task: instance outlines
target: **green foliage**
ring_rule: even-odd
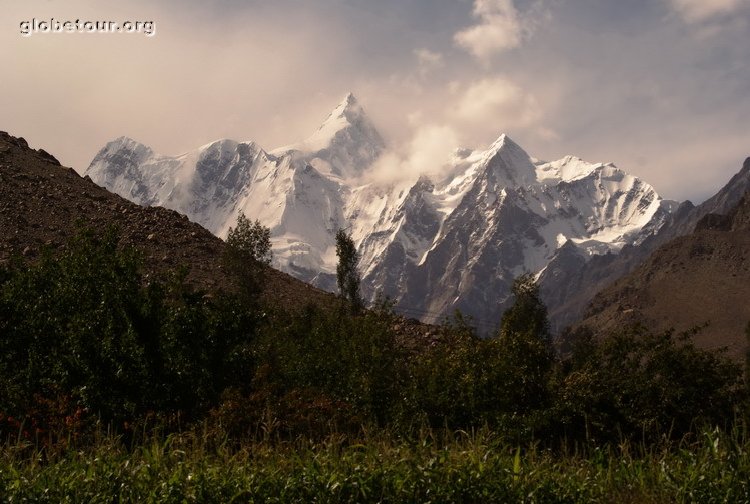
[[[512,287],[512,293],[515,299],[513,306],[504,313],[501,322],[499,334],[495,345],[501,347],[494,352],[498,355],[498,366],[502,366],[502,374],[505,378],[500,399],[503,403],[501,409],[518,413],[525,413],[547,406],[549,399],[548,387],[554,363],[554,355],[546,307],[539,296],[539,287],[532,274],[523,274],[515,280]]]
[[[576,454],[557,454],[533,448],[525,449],[504,442],[484,428],[471,433],[427,431],[410,440],[387,435],[356,438],[333,436],[315,444],[302,439],[290,443],[254,442],[234,451],[203,433],[189,432],[167,438],[149,437],[132,449],[105,435],[89,450],[68,450],[57,453],[30,452],[22,442],[4,447],[0,461],[0,499],[4,502],[159,502],[392,503],[407,502],[587,503],[742,503],[750,501],[750,444],[737,433],[727,436],[714,431],[701,432],[694,444],[656,452],[644,446],[624,443],[618,448],[581,450]]]
[[[359,256],[352,238],[343,229],[339,229],[336,234],[336,253],[338,258],[337,271],[337,283],[340,295],[348,302],[352,313],[358,313],[363,307],[363,301],[360,294],[360,279],[357,271],[357,267],[359,260]]]
[[[458,311],[453,321],[445,326],[439,343],[431,347],[415,360],[413,373],[415,384],[414,389],[416,402],[426,421],[434,427],[464,428],[479,425],[486,422],[487,403],[482,396],[483,382],[487,382],[486,377],[490,364],[485,365],[485,355],[482,351],[483,342],[466,322]],[[494,391],[490,391],[490,402],[494,396]]]
[[[609,443],[629,439],[648,439],[651,443],[666,438],[678,439],[702,425],[730,427],[736,416],[736,409],[743,401],[740,368],[719,353],[700,350],[690,343],[693,333],[675,337],[672,333],[652,334],[642,329],[624,330],[616,334],[599,337],[583,329],[574,338],[572,355],[564,361],[556,361],[552,350],[545,308],[539,299],[537,287],[531,277],[523,276],[514,283],[515,304],[503,316],[498,338],[480,339],[458,318],[452,329],[446,329],[440,343],[427,350],[414,365],[415,396],[419,411],[433,427],[446,426],[457,429],[486,425],[522,443],[535,439],[554,444],[569,442]]]
[[[670,331],[654,335],[641,326],[599,339],[590,331],[583,329],[575,335],[572,355],[561,375],[559,386],[556,390],[556,406],[553,414],[567,437],[606,442],[625,438],[655,441],[664,437],[680,438],[691,432],[697,425],[728,426],[735,419],[735,407],[742,402],[741,368],[718,353],[700,350],[691,342],[692,332],[676,336]]]
[[[241,212],[238,217],[237,226],[229,229],[223,256],[223,263],[229,273],[233,276],[244,305],[257,307],[260,295],[265,286],[265,273],[272,260],[272,254],[269,228],[264,226],[256,219],[253,223]]]
[[[573,340],[571,358],[560,361],[553,355],[545,308],[532,277],[523,275],[514,284],[515,303],[504,315],[496,338],[480,339],[459,314],[453,323],[412,336],[393,330],[404,321],[392,315],[387,304],[357,314],[311,306],[299,311],[269,310],[251,288],[234,295],[198,293],[185,284],[184,272],[160,279],[143,275],[138,253],[122,246],[112,229],[101,236],[84,231],[56,258],[47,252],[32,265],[17,261],[0,270],[0,435],[7,437],[79,425],[98,419],[120,426],[155,416],[162,418],[210,419],[234,438],[319,439],[333,433],[354,435],[371,428],[409,436],[423,427],[469,430],[485,427],[523,447],[535,441],[553,447],[576,441],[601,445],[636,439],[651,442],[690,435],[704,425],[729,429],[745,400],[741,383],[741,369],[717,353],[697,349],[690,342],[691,335],[653,334],[641,329],[605,336],[582,331]],[[342,255],[357,259],[349,237],[350,249]]]
[[[183,411],[194,415],[214,404],[221,388],[237,379],[231,373],[246,365],[239,353],[252,333],[256,318],[239,306],[236,300],[224,298],[213,301],[189,289],[179,275],[166,282],[145,278],[141,272],[139,255],[133,249],[120,248],[117,230],[109,229],[101,237],[87,230],[75,238],[60,257],[54,258],[47,252],[34,266],[17,263],[0,274],[0,413],[21,416],[36,408],[36,404],[63,395],[91,415],[118,422],[134,419],[149,412]]]
[[[267,411],[271,405],[279,405],[276,411],[280,429],[289,433],[305,432],[315,435],[328,432],[333,424],[343,431],[352,426],[356,431],[365,423],[384,426],[400,421],[402,411],[401,394],[407,387],[408,374],[404,352],[397,343],[389,324],[390,316],[381,312],[367,312],[357,317],[341,317],[339,313],[325,311],[309,305],[302,313],[288,317],[281,329],[275,329],[263,334],[255,347],[256,357],[262,364],[258,369],[252,385],[258,411]]]
[[[236,227],[232,228],[230,226],[226,242],[229,248],[236,254],[246,261],[253,261],[270,266],[272,255],[270,236],[270,229],[262,225],[258,219],[252,222],[240,211],[238,218]]]
[[[501,338],[510,337],[514,335],[527,335],[539,341],[543,344],[548,344],[551,339],[546,307],[542,301],[539,292],[539,287],[532,274],[527,273],[516,278],[512,286],[511,291],[515,300],[513,306],[504,313],[501,322],[500,332]]]
[[[453,428],[490,424],[508,434],[530,439],[537,429],[537,416],[542,413],[551,400],[549,387],[554,361],[545,306],[540,300],[536,283],[531,275],[524,275],[515,281],[513,287],[514,305],[503,315],[499,336],[485,340],[477,337],[458,312],[454,325],[448,326],[441,343],[430,349],[416,366],[415,374],[418,403],[432,426],[446,425]]]

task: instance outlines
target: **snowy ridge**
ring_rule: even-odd
[[[610,164],[592,164],[571,155],[553,162],[537,162],[505,134],[485,150],[457,149],[443,178],[432,180],[426,177],[390,183],[360,183],[363,174],[385,150],[384,141],[351,93],[329,115],[318,130],[304,142],[266,152],[255,143],[219,140],[177,157],[160,156],[144,145],[123,136],[109,143],[97,154],[86,173],[96,182],[139,204],[164,206],[182,212],[223,238],[241,212],[271,228],[275,266],[301,279],[334,291],[336,262],[334,236],[337,229],[347,227],[359,248],[364,294],[372,300],[378,293],[392,296],[398,308],[418,314],[426,321],[438,321],[458,308],[480,320],[495,320],[507,300],[512,279],[525,271],[540,273],[562,252],[580,256],[583,261],[568,261],[575,266],[595,254],[616,253],[624,246],[637,244],[660,229],[677,204],[662,200],[652,186]]]

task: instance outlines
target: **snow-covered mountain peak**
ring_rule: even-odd
[[[130,170],[141,165],[156,156],[151,148],[126,136],[122,136],[107,143],[95,156],[86,172],[92,179],[110,182],[112,178],[121,175]]]
[[[219,139],[208,143],[198,148],[198,151],[217,150],[234,150],[240,142],[230,139]]]
[[[107,146],[128,147],[145,145],[127,136],[121,136],[107,143]]]
[[[367,133],[375,133],[382,144],[382,140],[356,98],[352,93],[348,93],[346,97],[335,107],[313,134],[304,141],[275,149],[272,153],[279,154],[294,150],[310,153],[314,153],[330,146],[333,141],[345,131],[353,128],[358,129],[372,129]]]
[[[559,160],[537,164],[537,178],[542,182],[550,183],[567,182],[571,182],[591,175],[598,170],[608,169],[612,171],[620,171],[613,163],[590,163],[575,156],[569,155]]]
[[[506,133],[501,133],[499,137],[492,143],[488,151],[497,151],[503,147],[506,143],[506,142],[515,144]]]
[[[382,137],[353,94],[349,93],[339,105],[332,111],[313,135],[302,142],[274,150],[272,154],[279,156],[290,154],[316,168],[321,174],[346,179],[354,179],[359,177],[380,155],[385,149],[385,143]]]
[[[525,271],[551,276],[556,271],[572,275],[594,255],[619,252],[624,246],[637,244],[660,230],[676,206],[661,199],[650,185],[610,164],[587,162],[573,155],[551,162],[536,160],[504,133],[486,148],[454,150],[445,166],[435,167],[425,175],[383,179],[363,177],[385,150],[385,143],[358,100],[350,93],[339,103],[307,140],[268,153],[255,143],[221,139],[178,156],[162,156],[130,138],[120,137],[107,144],[96,156],[87,172],[94,181],[129,199],[145,205],[159,205],[178,210],[223,238],[240,212],[270,228],[275,266],[301,279],[335,291],[335,233],[338,228],[349,228],[361,255],[363,294],[370,300],[379,292],[392,297],[400,309],[428,315],[425,320],[437,321],[457,308],[482,320],[495,320],[509,294],[513,278]],[[407,158],[420,152],[406,152]],[[390,161],[384,157],[376,165]]]
[[[271,160],[268,155],[258,144],[253,141],[240,142],[229,139],[221,139],[209,143],[202,146],[195,151],[179,156],[182,158],[188,158],[197,156],[199,161],[210,159],[219,164],[233,160],[262,158],[265,161]]]
[[[481,163],[497,178],[497,183],[502,186],[521,187],[535,184],[537,180],[537,169],[529,155],[506,134],[502,134],[483,154]]]
[[[359,118],[365,115],[364,110],[354,95],[350,92],[337,106],[329,115],[319,129],[324,129],[330,121],[334,121],[335,122],[340,119],[346,119],[351,125]]]
[[[371,146],[376,146],[382,149],[384,145],[382,138],[360,104],[352,93],[349,93],[328,116],[315,133],[304,142],[307,150],[314,151],[324,149],[332,146],[332,144],[346,140],[364,140]]]
[[[119,152],[124,152],[137,153],[140,157],[144,157],[148,155],[153,155],[153,151],[147,146],[127,136],[121,136],[107,143],[103,149],[96,156],[112,154]]]

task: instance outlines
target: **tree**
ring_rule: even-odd
[[[357,266],[359,259],[359,255],[357,251],[352,238],[343,229],[339,229],[336,234],[336,253],[338,258],[337,273],[337,283],[340,295],[348,302],[353,313],[359,312],[363,306],[363,302],[360,295],[360,279],[357,270]]]
[[[15,263],[0,267],[0,415],[31,415],[39,405],[57,397],[75,410],[79,407],[106,422],[131,420],[147,412],[181,412],[189,416],[203,412],[214,405],[222,388],[244,384],[242,371],[251,367],[252,358],[244,349],[254,335],[256,317],[237,308],[236,296],[220,293],[212,299],[186,283],[183,273],[146,276],[142,268],[142,253],[121,244],[118,229],[108,228],[102,233],[83,228],[57,255],[46,249],[34,264]],[[0,421],[0,438],[6,434]]]
[[[502,315],[500,332],[501,336],[522,333],[533,337],[546,344],[551,343],[551,339],[549,323],[547,316],[547,309],[541,299],[539,292],[539,287],[532,274],[527,273],[516,278],[511,289],[515,301],[513,306]]]
[[[504,313],[501,322],[499,337],[495,340],[501,353],[498,365],[505,368],[504,388],[501,400],[507,401],[505,408],[510,408],[514,411],[521,412],[543,407],[548,398],[549,384],[554,362],[554,355],[546,307],[539,296],[539,287],[532,275],[527,273],[522,275],[515,280],[512,287],[512,294],[516,297],[513,306]]]
[[[229,229],[223,258],[225,266],[230,273],[234,275],[243,300],[247,308],[254,308],[259,298],[258,294],[263,290],[265,278],[265,269],[271,263],[272,255],[270,237],[270,229],[264,226],[256,219],[253,223],[240,211],[237,222],[237,227]]]
[[[258,219],[252,222],[240,211],[235,229],[230,227],[226,242],[230,249],[247,258],[266,265],[270,265],[272,258],[272,254],[270,236],[270,229],[262,225]]]

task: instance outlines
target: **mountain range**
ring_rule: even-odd
[[[724,215],[732,213],[750,189],[750,158],[745,161],[740,170],[716,194],[697,206],[688,201],[682,202],[656,234],[650,236],[637,246],[626,246],[617,254],[607,254],[592,257],[584,268],[564,267],[559,268],[553,265],[539,278],[543,296],[550,307],[550,316],[561,327],[577,323],[585,314],[595,295],[619,279],[632,272],[661,247],[680,237],[691,234],[702,219],[709,214]],[[578,258],[561,254],[560,258],[563,263],[568,260],[581,262]],[[554,272],[557,277],[550,280],[547,275]],[[670,320],[680,319],[679,314],[673,314]]]
[[[590,305],[581,324],[600,330],[610,330],[634,323],[643,324],[655,330],[667,330],[688,331],[698,327],[702,329],[692,337],[697,345],[706,348],[727,347],[731,356],[738,359],[743,358],[747,347],[746,328],[750,326],[750,190],[747,183],[750,178],[750,158],[739,174],[716,196],[689,212],[674,226],[670,226],[670,234],[677,233],[700,215],[691,232],[682,234],[662,243],[627,275],[620,278],[597,294]],[[738,197],[738,201],[725,211],[724,206]],[[743,195],[736,190],[746,187]]]
[[[164,156],[125,136],[111,141],[99,151],[85,172],[94,182],[142,206],[163,206],[184,214],[218,236],[225,237],[241,212],[271,228],[275,267],[323,289],[335,291],[335,232],[342,227],[350,232],[359,250],[363,292],[368,301],[384,295],[394,300],[396,310],[430,323],[440,321],[457,309],[471,318],[484,333],[492,331],[509,302],[512,280],[526,271],[537,275],[555,328],[577,321],[598,289],[632,270],[660,244],[677,235],[689,232],[691,223],[700,219],[700,208],[662,199],[651,185],[609,163],[591,163],[570,155],[552,163],[536,160],[505,134],[484,150],[457,149],[433,177],[416,175],[387,181],[372,175],[389,147],[354,96],[349,94],[306,141],[268,151],[251,141],[218,140],[178,156]],[[739,199],[734,193],[722,200],[725,207]]]
[[[570,239],[557,248],[538,277],[547,301],[562,298],[562,303],[550,303],[551,307],[571,318],[573,324],[590,326],[599,335],[637,322],[657,330],[674,328],[680,331],[705,325],[692,339],[704,348],[729,347],[732,358],[741,359],[747,346],[744,335],[750,316],[750,241],[750,158],[741,169],[717,194],[696,207],[687,201],[668,214],[656,233],[646,234],[643,226],[637,236],[646,238],[635,244],[625,244],[617,254],[615,245],[607,253],[586,256],[582,243]],[[162,208],[137,205],[94,184],[89,177],[81,178],[74,170],[60,166],[55,158],[43,150],[31,150],[24,140],[0,133],[0,265],[19,255],[32,262],[45,248],[53,253],[64,248],[79,227],[105,228],[111,225],[119,227],[123,242],[140,249],[148,275],[162,275],[185,265],[189,282],[208,293],[230,288],[233,280],[223,270],[220,259],[224,243],[206,229],[177,212]],[[278,270],[268,269],[266,299],[271,305],[279,303],[285,307],[302,307],[311,302],[325,307],[336,306],[335,298]],[[404,215],[415,215],[435,207],[429,195],[442,194],[440,186],[422,177],[410,192],[421,197],[422,203],[411,207],[404,205]],[[405,319],[394,328],[408,341],[432,341],[436,328]],[[554,163],[534,163],[535,167],[548,174]],[[564,305],[582,307],[576,319]],[[556,169],[569,179],[571,171]],[[504,137],[502,151],[510,146]],[[359,185],[362,194],[371,189]],[[550,178],[537,175],[537,182]],[[475,211],[486,215],[484,207]],[[550,289],[557,282],[557,290]]]

